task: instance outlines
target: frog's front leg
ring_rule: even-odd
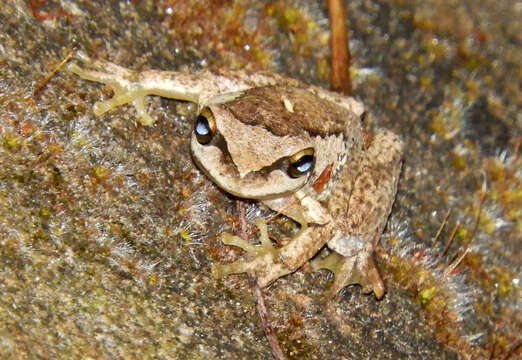
[[[343,170],[342,176],[353,181],[338,184],[333,190],[333,194],[345,194],[345,196],[332,196],[329,201],[328,208],[337,222],[335,235],[328,243],[328,247],[335,251],[326,258],[315,260],[312,264],[313,269],[328,269],[336,275],[330,291],[333,295],[349,284],[361,284],[364,292],[373,292],[378,299],[384,295],[384,285],[372,257],[373,251],[379,240],[383,231],[390,213],[395,196],[401,167],[403,144],[399,137],[388,131],[380,130],[375,135],[371,143],[358,161],[353,161],[353,165],[347,165]]]
[[[106,61],[92,60],[83,53],[79,53],[77,59],[83,65],[81,66],[74,62],[67,65],[67,70],[76,74],[86,80],[98,82],[108,85],[114,90],[114,96],[109,100],[96,103],[93,108],[95,115],[99,116],[112,109],[127,103],[132,104],[137,112],[138,121],[143,125],[151,125],[154,121],[146,111],[146,96],[153,95],[174,99],[188,101],[203,105],[229,100],[235,96],[241,91],[257,86],[269,85],[276,81],[275,77],[268,75],[247,75],[239,71],[233,72],[214,72],[207,70],[188,74],[170,71],[149,70],[138,72],[130,70]]]
[[[153,95],[199,103],[202,95],[207,95],[220,90],[210,88],[202,89],[202,83],[208,83],[211,74],[207,74],[207,79],[202,79],[202,76],[188,75],[176,72],[151,70],[140,72],[136,72],[108,62],[99,60],[92,60],[81,52],[78,57],[83,66],[73,62],[67,65],[67,70],[76,74],[86,80],[98,82],[108,85],[113,89],[114,95],[111,99],[96,103],[93,108],[95,115],[99,116],[121,105],[129,103],[135,107],[138,121],[143,125],[151,125],[155,121],[147,112],[146,96]]]
[[[259,286],[264,287],[281,277],[295,271],[316,254],[319,250],[332,236],[334,230],[330,216],[320,203],[298,191],[295,195],[302,213],[296,220],[301,224],[301,228],[288,244],[280,248],[276,248],[269,239],[266,224],[263,219],[256,219],[256,225],[260,231],[260,246],[255,246],[240,238],[227,233],[222,234],[221,238],[224,244],[236,246],[246,250],[249,259],[226,264],[214,264],[211,271],[215,277],[220,278],[228,274],[248,272],[255,275]]]
[[[227,245],[231,245],[239,247],[246,251],[248,255],[248,259],[244,261],[239,261],[227,264],[214,264],[212,267],[212,273],[217,279],[230,274],[247,272],[255,275],[259,286],[263,287],[268,285],[279,278],[295,271],[316,254],[319,249],[324,245],[331,234],[332,230],[331,226],[327,225],[318,228],[312,227],[308,227],[301,229],[297,235],[292,239],[290,243],[280,248],[276,248],[269,239],[266,224],[263,219],[256,219],[256,225],[260,231],[259,237],[261,245],[255,246],[237,236],[232,235],[228,233],[223,233],[221,237],[222,242]]]
[[[112,63],[96,60],[92,60],[86,56],[80,53],[78,59],[82,61],[84,68],[75,63],[68,63],[67,70],[77,75],[86,80],[102,83],[110,86],[114,90],[114,95],[110,100],[96,102],[92,110],[96,116],[100,116],[106,112],[111,110],[121,105],[129,103],[135,107],[137,114],[138,121],[143,125],[151,125],[154,121],[148,114],[146,110],[146,103],[145,98],[148,94],[147,90],[142,84],[139,74],[125,68],[116,65]]]

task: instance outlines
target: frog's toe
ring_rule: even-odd
[[[93,81],[109,85],[113,87],[126,87],[130,81],[126,80],[129,76],[129,70],[114,71],[110,71],[111,66],[107,66],[104,68],[96,66],[96,67],[88,66],[92,63],[84,64],[81,66],[74,62],[70,62],[72,63],[67,64],[65,68],[68,71],[73,73],[86,80]]]
[[[135,100],[135,94],[130,92],[118,91],[115,90],[115,94],[111,99],[104,101],[99,101],[95,103],[93,107],[93,111],[96,116],[100,116],[109,111],[119,106],[124,104],[129,103]]]
[[[278,267],[275,263],[278,256],[279,249],[275,248],[268,236],[267,225],[263,219],[257,219],[255,223],[259,230],[259,235],[260,245],[253,245],[239,237],[226,233],[221,234],[221,239],[224,244],[239,247],[246,251],[249,258],[245,261],[238,261],[226,264],[216,264],[212,265],[212,273],[215,278],[221,278],[227,275],[247,272],[255,274],[258,282],[260,286],[266,286],[278,277],[275,273]]]
[[[73,62],[67,65],[67,70],[79,76],[84,79],[109,85],[115,93],[111,99],[104,101],[96,102],[92,110],[96,116],[100,116],[105,113],[117,107],[128,103],[134,106],[136,110],[138,121],[143,125],[151,125],[154,121],[152,117],[147,113],[146,106],[146,99],[147,91],[142,87],[137,79],[137,75],[132,71],[108,62],[97,60],[92,60],[84,55],[79,57],[83,67]]]
[[[346,286],[352,284],[361,284],[363,293],[374,293],[377,299],[381,299],[385,292],[384,284],[382,280],[371,256],[359,256],[345,257],[335,252],[331,252],[326,258],[313,260],[311,263],[313,270],[326,269],[334,273],[334,280],[328,291],[328,295],[332,296],[336,294]]]
[[[104,83],[119,82],[123,79],[131,81],[134,77],[135,79],[137,74],[133,71],[107,61],[95,59],[92,59],[83,52],[77,52],[73,62],[69,62],[66,66],[67,70],[74,73],[87,80],[95,81]]]

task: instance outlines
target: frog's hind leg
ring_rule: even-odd
[[[333,272],[335,276],[332,292],[337,292],[345,286],[354,283],[362,285],[365,291],[374,292],[377,298],[381,298],[384,294],[384,286],[372,257],[373,251],[379,240],[383,231],[390,213],[397,189],[397,182],[400,172],[403,147],[402,141],[394,134],[385,130],[378,130],[366,150],[362,152],[360,157],[350,162],[343,168],[341,176],[353,180],[346,183],[336,184],[332,192],[345,195],[331,197],[328,206],[329,211],[336,217],[336,234],[328,243],[328,247],[337,253],[326,259],[312,264],[315,269],[325,268]]]
[[[311,263],[313,271],[324,269],[331,271],[334,275],[334,280],[328,290],[326,295],[330,297],[335,295],[345,287],[351,284],[358,284],[362,286],[362,292],[368,294],[373,292],[378,299],[382,298],[385,292],[384,284],[371,256],[365,258],[365,264],[357,263],[357,257],[346,257],[332,251],[327,257],[320,259],[314,259]]]
[[[93,108],[94,115],[99,116],[121,105],[129,103],[135,107],[139,122],[143,125],[151,125],[154,121],[146,111],[146,99],[147,91],[143,88],[137,80],[138,76],[135,72],[112,63],[98,60],[92,60],[84,54],[80,53],[78,57],[84,68],[73,62],[67,65],[67,70],[87,80],[102,83],[110,86],[114,90],[114,95],[110,100],[96,102]]]

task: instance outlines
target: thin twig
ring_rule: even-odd
[[[440,256],[444,256],[446,254],[450,247],[455,237],[457,231],[460,226],[460,222],[457,222],[454,227],[446,244]]]
[[[446,213],[442,222],[435,236],[432,240],[433,243],[435,243],[438,239],[444,228],[451,213],[451,207]]]
[[[331,73],[330,80],[332,89],[347,95],[352,95],[352,88],[349,70],[350,66],[350,55],[348,43],[349,43],[345,17],[346,13],[343,0],[327,0],[329,13],[331,34],[330,38],[331,60]]]
[[[255,277],[253,273],[248,273],[251,288],[256,304],[256,308],[262,324],[265,335],[270,345],[271,351],[276,360],[286,360],[286,357],[282,350],[273,328],[271,325],[270,315],[265,303],[264,297]],[[244,239],[245,241],[248,240],[248,225],[246,221],[246,216],[245,205],[243,201],[237,199],[236,205],[239,213],[240,231],[240,237]]]
[[[486,197],[487,189],[486,175],[483,172],[483,183],[481,193],[479,200],[479,206],[477,215],[474,227],[471,233],[471,238],[461,256],[460,256],[447,267],[444,272],[446,276],[451,273],[460,263],[464,258],[471,250],[471,245],[475,237],[480,221],[482,211],[482,207]]]
[[[520,147],[522,142],[522,136],[520,135],[518,135],[514,140],[513,151],[514,157],[515,155],[514,161],[518,160]]]
[[[462,254],[454,261],[449,265],[448,266],[445,271],[445,275],[447,275],[451,273],[460,263],[464,258],[470,251],[471,247],[467,246]]]
[[[53,68],[51,72],[47,74],[45,78],[38,84],[32,94],[33,98],[37,96],[37,95],[46,85],[53,76],[71,59],[74,54],[75,50],[71,50],[65,57],[58,65]]]

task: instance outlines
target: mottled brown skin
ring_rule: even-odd
[[[345,219],[339,225],[339,230],[347,234],[368,234],[372,239],[380,237],[383,230],[393,202],[393,198],[396,191],[398,177],[400,169],[396,164],[400,164],[402,153],[402,143],[398,137],[385,130],[379,130],[366,150],[358,154],[358,158],[354,158],[345,165],[339,175],[340,178],[353,178],[352,182],[342,181],[337,181],[332,190],[333,194],[343,194],[339,196],[331,196],[327,202],[327,206],[332,217],[336,219]],[[350,174],[359,174],[355,178]]]
[[[238,98],[223,104],[223,107],[230,111],[238,121],[254,126],[262,126],[277,136],[298,136],[305,133],[314,136],[326,137],[336,134],[343,134],[347,129],[347,120],[359,121],[353,112],[341,106],[331,106],[329,101],[318,97],[306,89],[288,86],[264,86],[247,90]],[[290,112],[286,110],[282,100],[283,96],[292,103],[294,111]]]
[[[339,282],[344,273],[349,272],[346,276],[352,278],[348,281],[353,281],[362,285],[365,291],[369,292],[373,291],[379,299],[384,293],[384,287],[373,263],[371,255],[380,238],[388,219],[396,192],[403,149],[402,141],[394,134],[385,130],[378,130],[362,157],[348,162],[339,174],[339,178],[352,179],[351,181],[337,181],[332,190],[332,194],[327,203],[327,208],[334,219],[343,219],[336,224],[336,234],[333,239],[329,241],[328,246],[345,257],[332,267],[327,265],[323,267],[336,272],[337,276],[333,288],[336,292],[346,284]],[[322,263],[318,262],[315,268],[321,268]],[[358,174],[355,178],[349,174]],[[364,275],[371,278],[365,280]]]
[[[366,143],[360,118],[364,107],[356,100],[274,74],[235,72],[215,72],[205,71],[195,74],[186,74],[153,70],[140,73],[136,73],[113,64],[90,60],[84,56],[80,57],[90,71],[71,63],[69,70],[86,79],[112,85],[115,93],[113,99],[94,105],[95,114],[100,115],[119,105],[130,103],[136,108],[139,122],[147,126],[154,121],[146,112],[146,95],[156,95],[195,102],[212,119],[215,126],[211,141],[202,143],[193,132],[191,139],[192,156],[198,167],[222,189],[239,197],[257,199],[267,206],[299,222],[302,228],[290,242],[281,248],[275,248],[269,239],[264,221],[255,221],[260,230],[260,246],[254,246],[244,240],[226,233],[221,236],[223,243],[242,247],[249,255],[245,261],[213,266],[213,274],[218,277],[231,273],[250,272],[255,274],[259,285],[266,286],[280,277],[295,271],[312,257],[326,244],[333,250],[331,256],[312,262],[314,269],[326,268],[337,274],[330,292],[335,293],[348,284],[357,283],[380,298],[384,293],[384,286],[372,259],[372,254],[387,221],[396,192],[402,157],[402,143],[396,135],[381,129]],[[291,158],[306,149],[314,149],[315,168],[299,176],[289,176],[288,167]],[[319,183],[320,193],[313,189]]]

